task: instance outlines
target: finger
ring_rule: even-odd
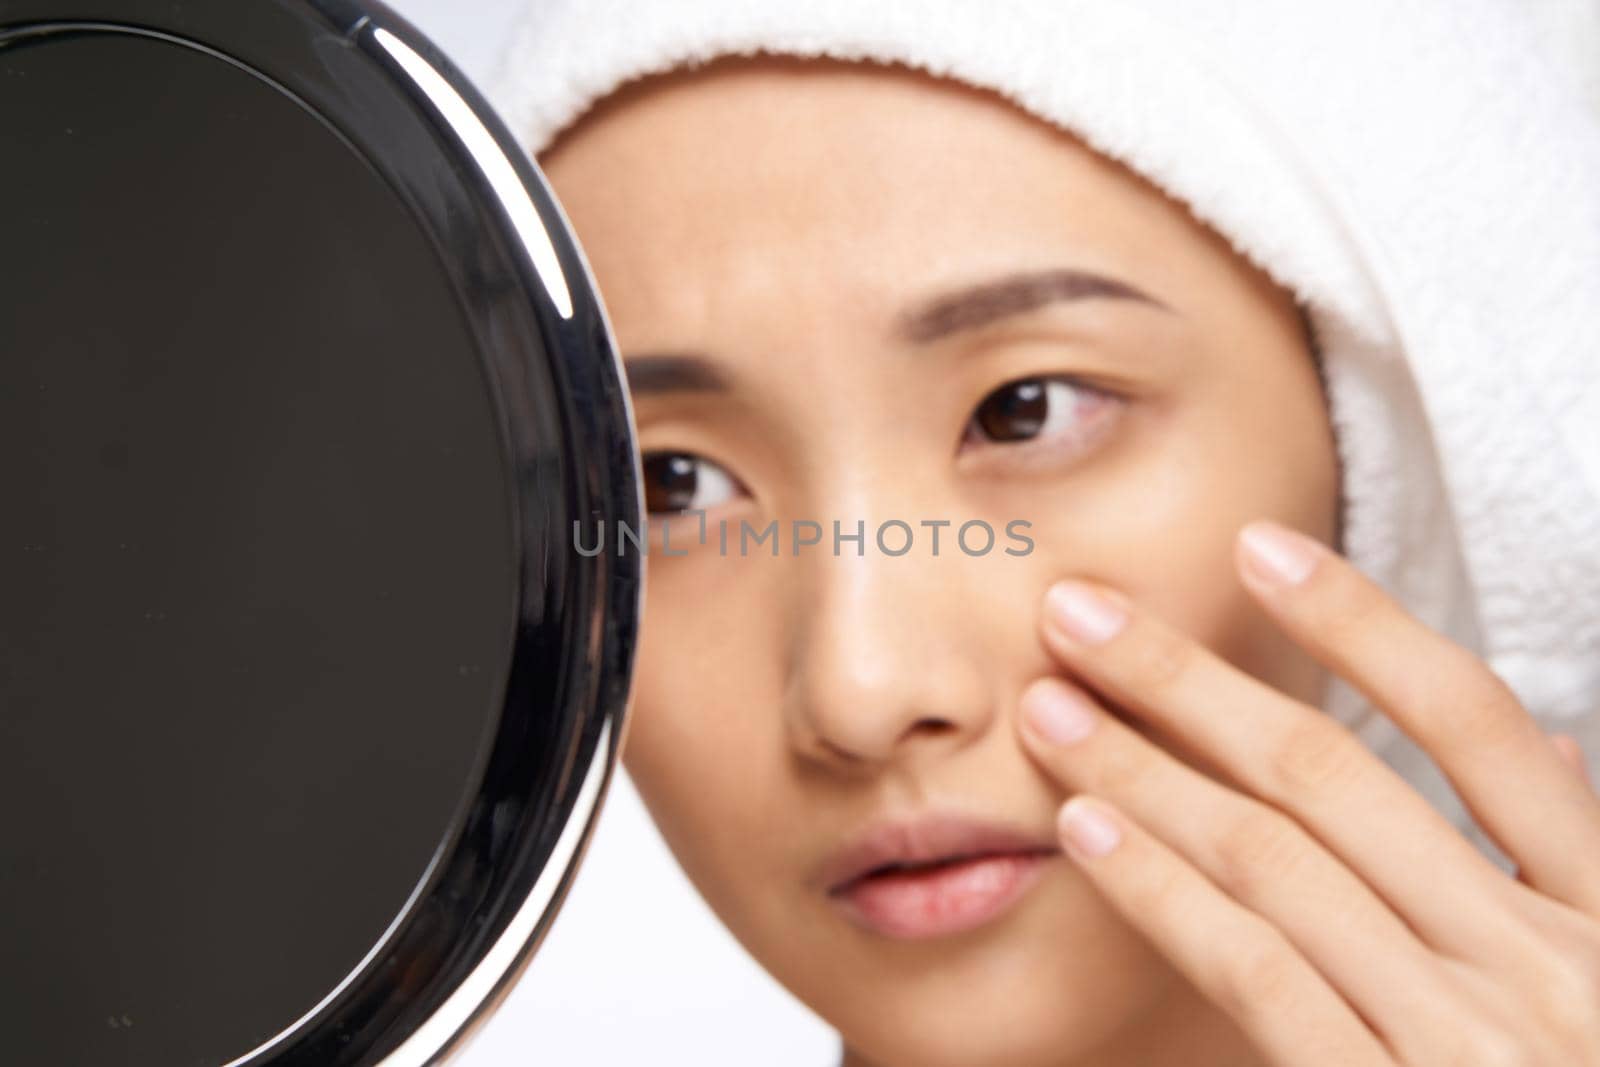
[[[1438,960],[1372,889],[1290,819],[1192,769],[1099,707],[1086,692],[1059,678],[1045,678],[1028,687],[1019,703],[1021,736],[1032,757],[1065,789],[1106,799],[1201,872],[1222,891],[1276,927],[1347,1002],[1401,1055],[1442,1046],[1457,1025]]]
[[[1492,962],[1501,956],[1507,922],[1501,891],[1506,877],[1401,777],[1328,716],[1285,696],[1109,590],[1071,581],[1051,588],[1043,628],[1044,641],[1070,671],[1138,718],[1179,740],[1230,781],[1298,821],[1368,884],[1432,946],[1453,955]]]
[[[1567,735],[1552,734],[1549,739],[1562,761],[1574,773],[1588,781],[1586,769],[1581,749],[1575,739]],[[1516,874],[1518,883],[1532,888],[1527,872],[1519,870]]]
[[[1551,742],[1564,762],[1592,789],[1593,785],[1589,775],[1585,756],[1579,742],[1569,735],[1557,734],[1551,736]]]
[[[1478,822],[1540,890],[1581,908],[1600,908],[1600,803],[1584,784],[1563,768],[1559,755],[1510,689],[1477,657],[1422,624],[1349,563],[1312,539],[1269,522],[1245,526],[1238,541],[1238,567],[1249,589],[1284,628],[1316,659],[1357,687],[1436,760]]]
[[[1177,855],[1105,801],[1078,796],[1062,807],[1058,826],[1064,850],[1124,919],[1140,932],[1206,997],[1228,1015],[1271,1061],[1283,1067],[1321,1067],[1326,1064],[1381,1065],[1394,1063],[1381,1043],[1350,1006],[1269,922],[1233,901]]]

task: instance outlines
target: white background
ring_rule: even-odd
[[[523,978],[498,1011],[451,1063],[451,1067],[509,1067],[524,1064],[715,1067],[758,1064],[774,1067],[830,1067],[838,1062],[838,1037],[762,971],[712,915],[672,859],[625,774],[619,769],[588,853],[564,908]],[[511,20],[527,0],[389,0],[392,6],[426,33],[483,90],[498,60]]]

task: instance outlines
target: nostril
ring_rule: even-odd
[[[926,716],[915,721],[907,729],[908,734],[924,733],[936,735],[951,732],[958,729],[956,724],[942,717]]]
[[[913,728],[922,729],[929,729],[939,731],[947,731],[954,728],[954,724],[945,719],[937,717],[925,717],[913,723]]]

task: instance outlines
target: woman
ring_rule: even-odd
[[[628,369],[655,531],[626,765],[675,855],[717,914],[770,973],[841,1031],[847,1064],[1600,1064],[1600,809],[1573,739],[1548,740],[1537,715],[1580,732],[1597,703],[1600,507],[1572,403],[1557,411],[1542,390],[1597,388],[1586,336],[1600,263],[1600,153],[1574,85],[1537,60],[1531,28],[1493,5],[1347,5],[1283,26],[1285,5],[809,5],[759,10],[729,1],[618,10],[539,8],[509,57],[502,104],[539,158],[590,257]],[[1484,836],[1428,775],[1424,755],[1439,764]],[[1490,59],[1502,80],[1467,100]],[[1447,19],[1480,19],[1469,41]]]

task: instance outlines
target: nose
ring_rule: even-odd
[[[799,600],[786,686],[785,717],[793,747],[815,762],[852,770],[876,767],[935,749],[959,748],[985,733],[997,714],[981,664],[981,638],[962,579],[968,560],[918,549],[898,557],[874,554],[870,524],[862,556],[847,544],[839,554],[820,552],[809,560],[804,578],[808,594]]]

